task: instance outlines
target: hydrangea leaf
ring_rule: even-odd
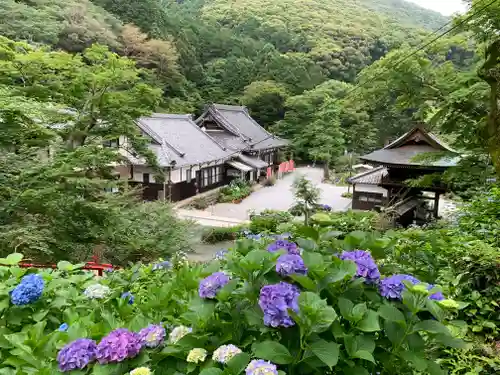
[[[286,347],[279,343],[275,341],[263,341],[265,342],[256,343],[252,346],[252,350],[255,356],[255,357],[265,359],[277,364],[290,364],[293,360],[292,356]]]

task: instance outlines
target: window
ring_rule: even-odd
[[[143,182],[145,183],[149,183],[150,181],[150,174],[148,173],[143,173]]]
[[[223,167],[218,166],[220,167],[211,167],[205,168],[201,170],[201,186],[204,187],[219,183],[223,178]]]
[[[119,146],[119,140],[117,139],[114,139],[110,140],[105,140],[103,143],[103,144],[105,147],[109,147],[118,148]]]

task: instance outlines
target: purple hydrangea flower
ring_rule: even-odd
[[[230,279],[227,275],[222,272],[216,272],[201,281],[199,287],[199,296],[202,298],[215,298],[218,291],[228,283]]]
[[[402,299],[402,293],[405,288],[403,281],[407,281],[413,284],[417,284],[421,282],[411,275],[399,274],[385,278],[380,281],[379,287],[381,295],[389,299]]]
[[[113,331],[101,340],[97,347],[97,352],[96,357],[100,364],[106,364],[112,362],[120,362],[128,358],[133,358],[138,354],[142,347],[141,341],[139,335],[124,328],[120,328]]]
[[[268,326],[277,327],[281,326],[286,327],[293,326],[295,323],[288,314],[288,308],[298,312],[298,298],[300,291],[297,286],[284,282],[279,283],[262,287],[259,299],[259,305],[264,313],[264,324]]]
[[[429,296],[429,299],[433,300],[438,301],[444,300],[445,298],[442,292],[439,291]],[[427,289],[430,290],[434,288],[434,285],[430,284]]]
[[[360,250],[353,251],[344,251],[339,257],[340,259],[345,260],[350,260],[355,262],[357,266],[356,276],[365,278],[369,282],[376,282],[380,277],[380,273],[378,267],[370,253],[371,252]]]
[[[321,209],[325,211],[331,211],[332,209],[332,207],[326,204],[322,204],[321,206],[320,204]]]
[[[151,348],[157,347],[161,345],[164,341],[166,334],[165,328],[159,325],[149,325],[148,327],[144,328],[139,331],[139,335],[142,345]]]
[[[79,369],[80,370],[84,368],[89,364],[95,360],[97,351],[97,346],[94,340],[81,338],[69,343],[60,350],[57,356],[58,365],[61,372],[66,372]]]
[[[276,265],[276,272],[283,276],[288,276],[292,274],[307,275],[307,269],[301,256],[292,254],[282,254],[278,259]]]
[[[257,359],[259,360],[252,360],[247,366],[245,371],[245,375],[278,375],[278,373],[277,366],[272,363],[268,361],[265,361],[261,359]]]
[[[132,293],[128,292],[126,292],[121,295],[122,300],[123,299],[126,299],[128,304],[130,304],[130,305],[134,303],[135,298]]]
[[[274,242],[268,245],[267,250],[270,252],[274,252],[278,251],[282,249],[286,250],[288,254],[291,254],[300,255],[300,250],[295,242],[291,242],[285,239],[281,239]]]
[[[37,301],[42,295],[44,288],[44,280],[40,275],[36,274],[30,274],[23,277],[20,283],[15,287],[11,293],[11,302],[15,305],[26,305]]]

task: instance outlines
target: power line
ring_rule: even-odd
[[[412,52],[402,58],[393,65],[391,69],[395,69],[404,62],[410,58],[414,56],[440,39],[444,36],[450,33],[463,25],[467,23],[473,18],[498,1],[499,0],[493,0],[483,7],[470,15],[461,21],[451,28],[439,34],[434,38],[430,41],[422,45]],[[372,82],[386,73],[381,73],[371,79],[358,84],[352,89],[346,93],[342,99],[344,99],[355,91],[367,84]],[[453,22],[453,19],[438,29],[434,31],[431,35],[433,35],[445,28]]]
[[[437,36],[428,42],[425,43],[412,52],[402,58],[393,65],[391,69],[395,69],[404,62],[414,56],[446,35],[459,28],[471,20],[499,0],[493,0],[481,8],[465,18],[452,27],[443,32],[439,33],[442,30],[446,28],[454,22],[453,19],[431,33],[430,36],[438,34]],[[355,91],[379,78],[390,71],[388,71],[372,78],[357,85],[346,93],[341,99],[337,99],[335,102],[345,99],[347,97]],[[241,153],[243,151],[249,151],[256,145],[274,137],[274,135],[271,135],[249,146],[249,148],[237,151],[228,155],[228,157]]]

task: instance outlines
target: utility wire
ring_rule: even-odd
[[[394,64],[390,69],[395,69],[404,62],[417,54],[443,37],[467,23],[499,0],[493,0],[478,10],[468,16],[459,22],[454,26],[440,33],[439,32],[445,29],[455,21],[451,20],[439,28],[432,32],[428,38],[433,35],[438,35],[429,41],[423,44],[414,51],[403,57]],[[343,100],[355,91],[369,83],[374,81],[390,71],[384,72],[368,80],[358,84],[352,89],[347,92],[341,99],[336,99],[335,103]],[[243,151],[250,151],[254,146],[274,137],[274,135],[271,135],[249,146],[249,148],[237,151],[228,155],[227,158],[240,153]]]
[[[425,43],[412,52],[402,58],[393,65],[391,69],[395,69],[404,62],[410,58],[414,56],[440,39],[446,35],[459,28],[463,25],[467,23],[486,9],[499,0],[493,0],[480,9],[470,15],[461,21],[451,28],[439,34],[429,42]],[[346,93],[342,99],[344,99],[355,91],[367,84],[372,82],[384,75],[385,73],[382,73],[374,77],[357,85],[352,89]],[[447,23],[432,33],[431,32],[431,36],[437,33],[452,23],[453,23],[453,19]],[[388,70],[386,73],[390,71]]]

